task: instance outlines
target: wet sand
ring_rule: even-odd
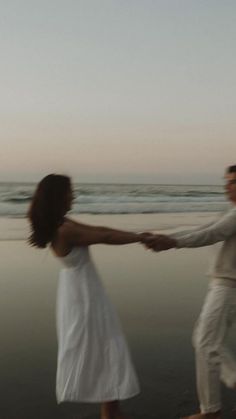
[[[194,359],[191,343],[192,328],[199,312],[207,287],[205,272],[211,251],[211,247],[192,250],[174,250],[157,254],[144,250],[141,245],[119,246],[110,246],[98,245],[91,248],[92,254],[111,299],[118,310],[140,380],[142,390],[140,395],[123,403],[124,409],[135,419],[173,419],[185,414],[193,412],[197,407],[194,377]],[[37,250],[28,247],[22,238],[26,237],[25,225],[23,220],[2,221],[2,233],[7,234],[6,222],[11,225],[12,236],[0,242],[0,323],[1,339],[0,362],[0,386],[1,390],[0,419],[97,419],[98,406],[83,404],[65,404],[57,406],[55,396],[56,353],[57,349],[55,326],[55,310],[57,279],[60,265],[47,250]],[[179,217],[179,223],[171,216],[160,217],[136,216],[132,219],[128,216],[105,217],[93,216],[82,217],[83,221],[126,228],[132,223],[133,229],[153,229],[155,222],[159,228],[170,229],[185,220],[184,226],[208,221],[206,216],[192,218],[188,213],[188,217]],[[225,389],[223,396],[226,408],[224,417],[229,419],[229,412],[236,400],[234,392]],[[236,335],[233,330],[232,341]]]

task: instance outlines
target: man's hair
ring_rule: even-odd
[[[232,165],[227,168],[227,173],[236,173],[236,165]]]

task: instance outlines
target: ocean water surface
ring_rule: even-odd
[[[189,212],[212,212],[224,210],[225,205],[225,199],[223,187],[214,185],[178,185],[132,184],[74,184],[74,194],[73,213],[78,214],[127,214]],[[36,185],[31,183],[0,183],[0,216],[15,217],[24,217]]]

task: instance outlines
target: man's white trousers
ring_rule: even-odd
[[[236,360],[227,347],[226,342],[227,335],[233,322],[236,321],[236,281],[232,280],[216,278],[211,281],[207,295],[193,334],[193,343],[195,348],[197,385],[198,394],[201,412],[206,413],[215,412],[221,409],[220,384],[220,380],[224,382],[227,387],[236,388]]]

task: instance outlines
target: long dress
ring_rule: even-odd
[[[107,296],[92,260],[91,260],[88,247],[74,247],[70,253],[61,259],[64,266],[60,273],[59,280],[57,304],[58,359],[57,366],[56,391],[58,403],[65,401],[82,402],[101,402],[126,399],[139,393],[139,385],[126,342],[117,316]]]

